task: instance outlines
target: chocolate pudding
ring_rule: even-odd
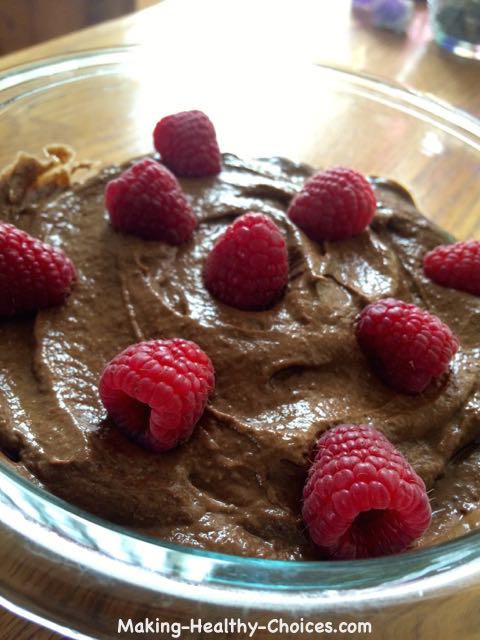
[[[178,247],[118,233],[111,228],[104,207],[104,185],[126,167],[110,166],[82,184],[69,184],[74,162],[68,151],[57,147],[55,159],[41,163],[23,155],[0,179],[1,218],[66,251],[77,267],[78,278],[67,304],[19,319],[0,321],[0,443],[6,463],[40,487],[102,518],[165,541],[237,555],[296,560],[318,558],[300,516],[302,488],[318,435],[328,428],[342,422],[374,424],[400,449],[429,488],[434,515],[432,525],[418,545],[430,545],[465,532],[477,525],[480,499],[480,447],[476,446],[480,425],[480,298],[436,285],[423,276],[422,259],[425,252],[446,240],[446,234],[419,213],[407,191],[391,181],[372,179],[379,207],[369,230],[350,240],[318,244],[310,240],[285,217],[288,204],[314,169],[279,158],[245,161],[226,153],[219,177],[179,180],[200,223],[191,241]],[[195,341],[208,353],[216,370],[216,391],[189,441],[165,454],[154,454],[129,441],[109,420],[98,396],[98,379],[106,362],[136,340],[181,337]],[[439,316],[457,335],[461,344],[448,373],[417,397],[393,392],[378,379],[358,347],[353,329],[356,316],[367,303],[390,296],[414,303]],[[202,281],[202,267],[211,246],[234,218],[248,211],[264,212],[280,226],[287,240],[290,265],[289,284],[284,298],[269,311],[238,311],[212,299]]]

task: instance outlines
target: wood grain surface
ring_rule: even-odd
[[[0,55],[28,46],[77,30],[81,28],[130,13],[135,10],[135,0],[97,0],[93,3],[88,0],[69,0],[62,2],[55,0],[16,0],[12,2],[0,2]]]
[[[204,62],[206,72],[214,67],[216,59],[232,56],[232,64],[238,64],[243,55],[251,61],[256,56],[271,57],[272,63],[280,64],[288,58],[334,64],[406,84],[418,91],[430,94],[472,114],[480,117],[480,64],[455,57],[439,49],[431,40],[425,5],[418,5],[414,20],[406,36],[363,27],[351,16],[349,0],[330,2],[323,0],[244,0],[240,2],[225,2],[221,0],[166,0],[158,5],[141,12],[68,35],[0,58],[0,72],[15,66],[53,55],[90,48],[142,43],[151,49],[153,55],[165,55],[169,52],[168,61],[169,65],[179,65],[192,56]],[[4,611],[0,613],[0,639],[5,640],[54,640],[59,636]],[[462,220],[461,236],[479,232],[477,216],[472,211],[472,218]]]

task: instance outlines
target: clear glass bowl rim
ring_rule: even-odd
[[[158,592],[185,596],[185,584],[193,600],[233,606],[241,602],[242,606],[264,605],[271,608],[284,609],[291,607],[316,608],[333,604],[351,606],[375,600],[378,604],[380,587],[382,604],[407,600],[420,593],[424,596],[454,589],[468,581],[480,581],[480,531],[434,547],[385,558],[346,562],[298,562],[236,557],[164,543],[130,532],[77,509],[25,480],[0,462],[0,527],[22,537],[25,543],[38,545],[52,562],[76,562],[85,571],[107,575],[113,580],[139,587],[147,585]],[[50,88],[96,75],[118,72],[134,60],[141,47],[131,46],[81,51],[20,66],[0,73],[0,115],[7,106]],[[432,123],[480,152],[480,121],[469,114],[390,81],[332,66],[315,65],[319,73],[347,85],[352,92]]]

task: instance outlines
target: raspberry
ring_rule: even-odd
[[[258,310],[268,308],[280,298],[288,282],[288,256],[285,240],[282,233],[275,223],[265,215],[258,213],[247,213],[236,219],[219,239],[208,256],[204,271],[204,279],[206,286],[215,297],[225,304],[244,310]]]
[[[211,121],[203,112],[195,110],[176,113],[165,117],[158,122],[154,130],[154,146],[161,155],[163,163],[173,171],[177,176],[196,177],[215,175],[221,171],[221,158],[214,127]]]
[[[167,169],[155,161],[147,158],[134,164],[117,178],[108,182],[105,193],[105,201],[112,225],[116,230],[135,235],[148,240],[157,240],[166,242],[172,245],[178,245],[188,240],[196,226],[196,218],[175,176]]]
[[[379,375],[392,387],[398,391],[409,394],[421,393],[430,383],[432,379],[446,373],[450,361],[458,349],[459,343],[452,331],[437,317],[411,304],[389,298],[370,304],[363,309],[357,321],[356,329],[357,340]]]
[[[372,189],[365,177],[351,169],[336,167],[319,173],[308,179],[303,188],[292,200],[287,213],[291,220],[304,231],[306,235],[316,242],[347,239],[364,231],[373,218],[376,208],[376,199]]]
[[[431,522],[431,510],[424,483],[400,452],[379,431],[368,425],[340,425],[328,431],[319,439],[316,457],[310,469],[303,495],[303,517],[312,539],[329,558],[348,559],[379,556],[401,552],[425,532]]]
[[[129,346],[106,365],[99,382],[99,392],[102,402],[115,423],[126,435],[146,448],[159,452],[170,449],[189,438],[206,405],[208,396],[214,390],[214,370],[210,359],[197,344],[182,339],[145,341]]]
[[[71,290],[72,283],[75,277],[75,268],[72,262],[62,251],[42,242],[10,224],[0,222],[0,316],[4,317],[29,312],[63,303]]]
[[[464,291],[476,295],[480,295],[480,241],[472,240],[463,242],[458,242],[451,245],[437,246],[424,257],[424,273],[432,280],[440,285]]]

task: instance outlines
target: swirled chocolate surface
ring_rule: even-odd
[[[120,173],[121,167],[109,167],[83,184],[69,186],[61,179],[50,189],[25,188],[33,178],[18,165],[16,176],[23,188],[15,198],[11,172],[0,185],[0,217],[65,250],[77,265],[78,279],[73,293],[64,306],[39,312],[36,317],[0,321],[0,443],[8,463],[33,482],[73,504],[106,519],[160,539],[238,555],[288,559],[316,558],[300,517],[302,487],[318,434],[340,422],[366,422],[376,425],[399,447],[429,487],[435,519],[420,545],[431,544],[476,527],[480,497],[480,449],[475,445],[480,429],[480,298],[434,285],[421,272],[423,253],[445,240],[445,234],[420,214],[406,191],[389,181],[374,181],[379,207],[370,229],[354,239],[335,243],[314,244],[289,222],[285,214],[290,200],[313,170],[277,157],[247,162],[226,154],[219,177],[181,181],[200,223],[191,241],[177,248],[113,232],[104,209],[103,194],[106,181]],[[111,424],[99,399],[97,385],[102,366],[124,347],[139,340],[178,336],[194,340],[210,355],[216,370],[216,392],[190,440],[170,453],[155,455],[131,442]],[[413,302],[440,316],[458,336],[462,345],[448,373],[415,398],[390,391],[372,372],[355,342],[353,327],[355,317],[366,303],[389,295]],[[289,248],[290,278],[284,299],[267,312],[241,312],[214,301],[202,284],[202,265],[213,243],[237,215],[256,210],[271,216],[284,231]]]

